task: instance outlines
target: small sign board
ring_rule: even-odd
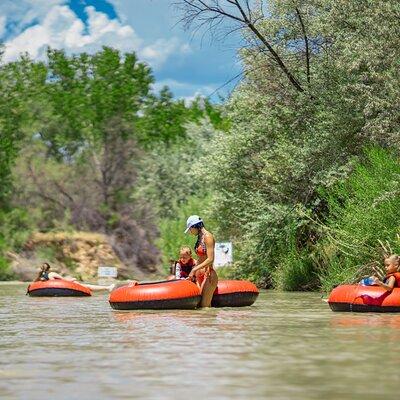
[[[229,265],[233,263],[233,249],[232,242],[219,242],[215,244],[215,249],[214,266],[217,267],[225,266]]]
[[[103,277],[108,277],[115,278],[118,276],[118,272],[116,267],[102,266],[104,267],[98,267],[98,277],[105,278]]]

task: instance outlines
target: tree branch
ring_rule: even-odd
[[[304,92],[304,90],[300,84],[290,72],[281,58],[275,51],[267,40],[259,31],[253,24],[249,19],[240,5],[239,0],[234,0],[245,22],[249,28],[256,36],[266,47],[278,64],[281,69],[285,74],[294,87],[300,92]]]
[[[38,191],[37,189],[34,193],[43,199],[51,202],[58,205],[58,206],[62,208],[66,208],[65,204],[64,204],[56,199],[53,198],[45,192],[45,188],[39,181],[32,165],[31,160],[28,165],[28,168],[29,174],[33,182],[37,187]]]
[[[186,14],[181,21],[186,21],[186,26],[190,26],[195,20],[199,20],[202,24],[207,23],[212,24],[215,19],[219,17],[222,18],[224,17],[235,21],[247,27],[255,36],[267,49],[277,63],[278,67],[284,74],[297,91],[304,92],[303,87],[290,71],[282,59],[272,46],[265,36],[258,30],[253,21],[249,1],[245,0],[245,4],[249,13],[248,15],[241,5],[239,0],[224,0],[229,4],[237,9],[239,13],[239,16],[233,14],[220,6],[219,1],[215,1],[207,4],[206,0],[182,0],[175,4],[183,6],[183,9],[186,10]],[[308,48],[308,38],[307,40],[307,50]]]
[[[60,183],[55,180],[52,181],[55,186],[61,194],[65,196],[71,203],[71,204],[75,204],[75,202],[72,196],[64,189]]]
[[[309,43],[308,36],[307,36],[304,24],[299,8],[296,7],[295,9],[300,23],[304,39],[305,44],[306,58],[306,65],[307,81],[309,85],[310,83],[311,78],[310,71],[310,58]]]

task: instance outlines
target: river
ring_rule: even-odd
[[[81,399],[189,399],[305,399],[396,399],[399,391],[398,385],[400,348],[400,314],[367,314],[333,313],[318,293],[287,293],[263,291],[252,307],[198,310],[125,312],[111,311],[106,293],[86,298],[31,298],[25,295],[26,285],[1,284],[0,289],[0,399]]]

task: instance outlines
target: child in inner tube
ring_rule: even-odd
[[[388,291],[392,291],[394,287],[400,287],[400,256],[396,254],[392,254],[384,259],[384,264],[386,272],[386,277],[382,280],[375,276],[371,277],[374,285],[378,285]]]
[[[186,246],[182,246],[180,250],[179,256],[179,260],[175,263],[175,279],[184,279],[188,278],[189,275],[196,264],[196,260],[193,259],[192,254],[190,247]]]
[[[71,276],[64,277],[57,273],[52,271],[49,263],[43,263],[37,276],[35,282],[41,281],[56,280],[58,279],[71,282],[76,282],[85,287],[93,291],[102,291],[107,290],[111,292],[114,288],[116,284],[112,284],[108,286],[99,285],[95,285],[78,282],[76,278],[70,277]]]

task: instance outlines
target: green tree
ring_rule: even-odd
[[[0,68],[0,174],[0,208],[5,207],[12,187],[12,180],[11,175],[13,164],[17,156],[20,145],[28,128],[30,115],[29,108],[29,102],[32,97],[30,93],[31,85],[35,83],[35,78],[37,74],[36,68],[32,68],[30,61],[26,58],[22,58],[19,62],[5,64],[1,63]]]
[[[154,82],[150,70],[145,64],[138,62],[135,53],[127,53],[122,56],[117,50],[107,47],[93,55],[82,53],[78,55],[67,56],[63,50],[48,50],[48,78],[43,83],[43,89],[54,117],[40,131],[43,141],[49,146],[49,150],[55,156],[63,158],[67,156],[72,157],[83,148],[90,147],[97,150],[106,148],[113,139],[107,129],[108,125],[117,119],[122,125],[130,127],[121,131],[121,137],[125,139],[136,137],[135,123],[139,118],[138,113],[150,90],[150,84]]]
[[[230,236],[240,248],[237,273],[247,275],[267,285],[273,284],[291,290],[318,286],[317,267],[311,260],[313,245],[319,238],[315,227],[304,215],[319,215],[327,212],[318,192],[319,187],[329,187],[339,180],[347,178],[356,160],[363,157],[363,147],[372,143],[398,148],[399,121],[395,112],[398,102],[397,89],[399,85],[398,4],[383,1],[335,2],[330,0],[286,1],[264,2],[266,9],[244,7],[241,12],[238,4],[251,3],[235,1],[232,8],[238,7],[243,36],[247,44],[240,52],[245,76],[226,105],[232,128],[228,134],[215,136],[210,151],[200,162],[209,166],[206,185],[214,191],[213,215],[221,231]],[[204,1],[196,13],[186,14],[187,21],[203,22],[212,14],[218,17],[210,22],[228,17],[219,11],[223,3],[211,9],[212,1]],[[245,14],[251,17],[251,25],[244,20]],[[185,3],[191,9],[196,2]]]

